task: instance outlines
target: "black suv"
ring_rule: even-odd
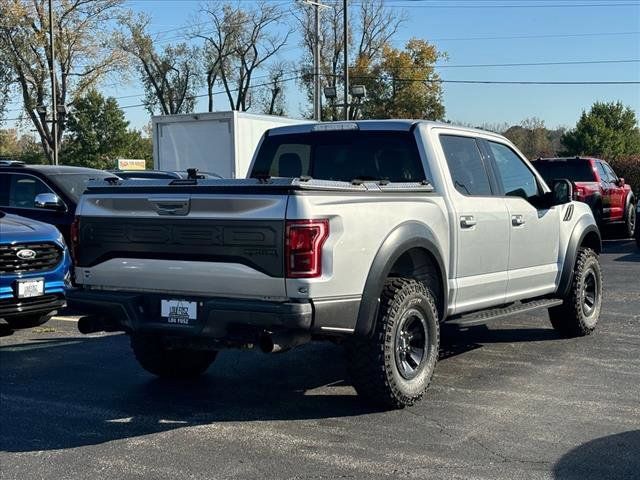
[[[77,202],[84,191],[88,180],[110,177],[118,178],[111,173],[100,170],[88,168],[65,166],[26,165],[22,162],[1,160],[0,165],[0,210],[54,225],[60,230],[68,244],[70,239],[70,227],[74,219]]]

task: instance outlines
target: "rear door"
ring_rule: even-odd
[[[602,165],[608,176],[609,181],[610,215],[611,220],[621,220],[623,217],[625,205],[624,206],[625,196],[625,191],[623,186],[620,186],[618,177],[611,167],[606,162],[602,162]]]
[[[495,141],[483,141],[483,145],[490,157],[509,216],[508,282],[506,302],[534,297],[555,291],[555,287],[558,270],[559,231],[559,207],[550,208],[541,206],[542,188],[531,167],[509,145]]]
[[[440,134],[440,143],[448,168],[452,188],[450,195],[453,204],[454,216],[452,223],[453,235],[456,240],[455,267],[454,279],[455,287],[454,307],[456,314],[503,303],[506,294],[509,245],[509,218],[504,200],[494,195],[495,189],[490,178],[490,173],[475,138],[471,136]]]
[[[602,218],[608,221],[612,219],[612,212],[613,186],[609,174],[606,170],[603,163],[599,161],[595,161],[600,179],[600,186],[602,193],[601,198],[602,212]]]

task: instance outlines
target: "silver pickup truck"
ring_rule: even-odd
[[[141,365],[155,375],[171,377],[195,376],[204,372],[223,348],[260,348],[266,352],[282,351],[311,340],[332,340],[344,343],[353,384],[360,395],[379,404],[399,409],[420,399],[429,384],[438,356],[441,324],[468,326],[536,309],[548,309],[552,326],[563,336],[587,335],[595,328],[601,310],[602,278],[598,258],[601,248],[600,234],[588,205],[572,201],[571,183],[558,178],[549,186],[515,147],[503,137],[488,132],[423,121],[361,121],[288,126],[267,131],[255,155],[248,180],[170,180],[102,182],[91,185],[80,202],[73,231],[76,289],[68,292],[69,305],[89,313],[78,323],[81,332],[124,331],[130,334],[133,351]]]

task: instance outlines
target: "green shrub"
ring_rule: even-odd
[[[630,185],[636,195],[636,198],[640,197],[640,155],[632,155],[619,158],[615,160],[611,160],[610,163],[613,168],[619,177],[623,177],[626,183]]]
[[[625,157],[615,161],[613,165],[619,176],[624,178],[625,182],[629,184],[637,195],[640,195],[640,155],[634,155],[636,156]]]

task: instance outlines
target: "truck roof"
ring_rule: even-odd
[[[350,126],[357,126],[357,130],[372,131],[378,130],[393,131],[408,131],[416,125],[426,125],[432,127],[446,128],[473,133],[480,133],[484,135],[493,135],[497,137],[504,138],[500,135],[490,131],[447,123],[427,120],[397,119],[390,119],[386,120],[364,120],[342,121],[315,123],[308,123],[278,127],[267,130],[269,135],[275,135],[301,133],[308,133],[322,129],[322,131],[337,130],[335,131],[348,130]]]

